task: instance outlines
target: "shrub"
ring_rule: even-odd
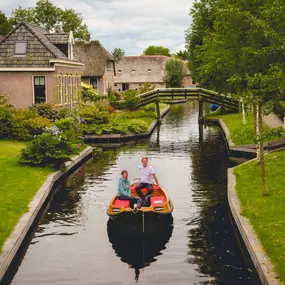
[[[11,135],[12,123],[12,115],[11,111],[13,110],[13,106],[9,104],[7,98],[1,95],[0,96],[0,127],[1,125],[0,132],[0,138],[7,138]]]
[[[104,106],[98,102],[98,103],[89,104],[85,103],[86,104],[81,104],[77,110],[77,113],[82,123],[89,124],[104,124],[108,123],[110,115],[107,109],[107,106]]]
[[[47,103],[38,103],[40,104],[35,104],[29,108],[31,109],[29,110],[33,110],[37,112],[41,117],[44,117],[52,121],[54,121],[61,118],[59,111],[54,108],[53,107],[51,104]]]
[[[76,144],[73,144],[67,140],[62,140],[60,131],[56,126],[46,130],[45,132],[38,136],[32,141],[27,143],[26,149],[23,149],[19,160],[20,163],[35,166],[52,167],[58,169],[62,168],[65,162],[69,160],[71,155],[77,153],[77,148]]]
[[[94,88],[90,85],[83,83],[81,83],[81,88],[83,101],[86,102],[88,101],[93,102],[97,101],[101,98],[100,97],[96,92]]]
[[[66,117],[68,118],[63,118],[59,120],[56,120],[54,124],[61,132],[61,138],[71,141],[71,142],[76,143],[81,142],[81,138],[83,134],[83,131],[82,126],[78,120],[76,118],[72,117]]]
[[[151,83],[147,82],[144,83],[144,84],[139,87],[138,93],[140,94],[145,93],[147,92],[155,89],[155,85],[151,85]]]
[[[147,131],[148,127],[147,123],[142,120],[138,119],[133,119],[128,122],[128,131],[130,132],[139,133]]]
[[[122,94],[123,98],[125,101],[123,104],[124,108],[131,110],[132,110],[136,109],[139,105],[140,101],[140,99],[138,96],[137,98],[138,92],[137,90],[128,89],[128,90],[121,92],[121,96]]]
[[[112,104],[116,103],[117,99],[116,94],[115,96],[115,91],[113,90],[111,90],[108,96],[108,98],[107,98],[109,103]]]
[[[46,118],[39,116],[35,111],[27,109],[22,109],[24,110],[18,110],[13,112],[12,115],[12,137],[16,139],[23,140],[29,140],[33,139],[33,137],[40,134],[44,132],[45,128],[51,126],[51,121]]]
[[[147,112],[155,112],[156,111],[156,107],[154,103],[151,103],[141,108],[143,110]]]

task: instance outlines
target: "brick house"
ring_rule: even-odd
[[[74,49],[75,54],[84,64],[83,72],[82,77],[82,82],[93,86],[99,94],[106,94],[108,91],[108,89],[114,89],[115,64],[113,56],[104,48],[98,40],[90,40],[90,35],[89,33],[85,35],[85,40],[80,41],[76,41]]]
[[[115,88],[116,91],[123,91],[129,89],[137,89],[146,82],[149,83],[157,88],[165,88],[166,86],[164,81],[165,71],[165,63],[172,58],[165,56],[153,55],[144,55],[142,56],[126,56],[122,57],[116,67]],[[184,86],[187,87],[193,86],[192,79],[189,71],[185,63],[185,71]]]
[[[50,33],[45,29],[32,24],[22,23],[18,25],[0,41],[0,94],[8,96],[9,103],[14,105],[18,108],[24,108],[30,106],[35,103],[47,102],[57,106],[68,106],[70,107],[80,99],[80,90],[81,76],[83,64],[73,55],[74,43],[72,32],[70,34],[62,33]]]

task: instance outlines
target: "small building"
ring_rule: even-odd
[[[144,55],[142,56],[124,56],[119,62],[116,67],[115,88],[116,91],[123,91],[129,89],[139,89],[146,81],[157,88],[165,88],[166,86],[164,81],[165,71],[165,63],[172,58],[165,56],[153,55]],[[189,87],[193,86],[192,79],[188,67],[185,62],[185,72],[184,87]]]
[[[116,91],[123,91],[129,89],[137,89],[146,82],[148,82],[153,85],[157,88],[165,88],[164,78],[165,62],[171,58],[164,56],[145,56],[126,56],[122,57],[116,67],[115,88]]]
[[[0,41],[0,94],[8,97],[9,102],[18,108],[22,108],[30,106],[36,103],[47,102],[57,106],[67,106],[71,107],[80,99],[81,89],[81,76],[83,64],[74,56],[73,51],[75,42],[72,33],[50,33],[45,29],[35,25],[27,23],[22,23],[18,25]]]
[[[115,62],[113,57],[101,44],[98,40],[90,40],[90,35],[89,33],[85,35],[85,40],[80,41],[76,41],[75,46],[75,53],[78,57],[85,65],[83,69],[82,82],[93,86],[96,90],[98,94],[104,94],[108,93],[108,90],[114,89],[114,76],[116,75],[115,68]]]

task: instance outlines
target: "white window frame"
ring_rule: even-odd
[[[45,100],[46,98],[45,103],[47,103],[47,88],[48,90],[47,85],[47,80],[46,75],[32,75],[32,83],[33,99],[33,104],[35,104],[35,94],[34,90],[35,92],[34,88],[35,84],[34,86],[34,78],[37,77],[45,77]]]

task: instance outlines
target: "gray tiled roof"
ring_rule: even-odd
[[[62,52],[48,39],[47,34],[49,34],[49,32],[43,28],[29,23],[23,23],[41,42],[55,57],[55,58],[68,59],[68,57]]]
[[[69,36],[67,33],[54,33],[52,34],[45,34],[45,35],[49,40],[51,42],[54,44],[68,44]]]

